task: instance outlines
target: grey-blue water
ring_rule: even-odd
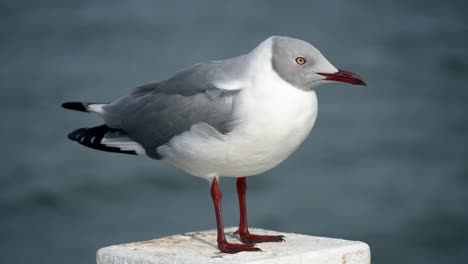
[[[468,256],[468,89],[468,22],[466,1],[416,1],[330,0],[326,1],[107,1],[0,1],[1,170],[0,181],[0,263],[93,263],[96,249],[112,244],[149,239],[183,232],[215,228],[215,221],[207,183],[157,161],[139,157],[93,151],[68,140],[66,134],[78,127],[98,125],[99,117],[60,109],[60,103],[70,100],[106,102],[127,92],[130,88],[149,81],[166,78],[179,69],[200,61],[227,58],[247,52],[270,35],[288,35],[312,42],[337,67],[355,72],[366,78],[369,88],[333,83],[318,89],[319,115],[315,128],[301,148],[280,166],[260,176],[248,179],[249,222],[254,227],[364,241],[371,244],[373,263],[464,263]],[[237,225],[238,215],[234,179],[222,179],[224,193],[223,207],[226,226]]]

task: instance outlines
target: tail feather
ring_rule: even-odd
[[[78,102],[65,102],[67,103],[63,103],[62,106],[63,108],[73,110],[84,112],[88,112],[87,108],[87,104],[86,103]]]
[[[90,128],[81,128],[74,131],[68,135],[69,139],[87,147],[103,151],[136,155],[144,154],[144,149],[136,142],[132,140],[127,137],[125,132],[119,129],[115,129],[107,126],[108,125],[103,125]]]
[[[107,104],[90,103],[82,102],[66,102],[62,104],[62,107],[66,109],[84,112],[92,112],[100,114],[103,112],[101,107]]]

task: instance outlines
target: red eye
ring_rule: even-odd
[[[297,57],[296,56],[295,61],[298,65],[302,65],[306,63],[306,59],[303,57]]]

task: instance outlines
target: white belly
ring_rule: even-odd
[[[269,87],[278,90],[274,92],[257,90],[246,91],[237,98],[234,107],[234,111],[239,121],[233,130],[228,134],[224,135],[205,124],[200,124],[193,127],[191,131],[178,136],[169,144],[157,150],[165,155],[163,160],[195,176],[211,179],[216,176],[239,177],[256,175],[277,166],[294,152],[305,139],[311,130],[315,122],[317,113],[317,99],[314,91],[305,92],[294,87],[280,87]]]
[[[309,134],[315,122],[317,113],[317,100],[315,92],[305,92],[295,89],[291,92],[286,94],[278,94],[261,103],[255,102],[254,109],[250,109],[249,113],[241,125],[233,131],[227,139],[227,143],[232,146],[228,149],[227,156],[234,166],[223,172],[222,176],[231,176],[236,177],[245,176],[249,176],[261,173],[275,167],[287,158],[296,150]]]

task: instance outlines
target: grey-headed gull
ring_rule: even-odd
[[[366,85],[362,78],[353,73],[335,68],[315,47],[304,41],[288,37],[274,36],[265,40],[247,54],[229,59],[200,63],[184,69],[166,80],[149,83],[135,88],[128,94],[108,103],[69,102],[62,104],[64,108],[95,113],[104,119],[104,124],[90,128],[81,128],[69,134],[69,138],[87,147],[103,151],[141,155],[166,162],[192,175],[206,179],[211,183],[211,194],[216,214],[218,247],[222,252],[233,253],[241,251],[260,251],[254,243],[283,241],[283,236],[267,236],[248,233],[245,195],[246,187],[246,177],[259,174],[275,167],[293,153],[306,138],[314,125],[317,114],[317,98],[314,90],[321,84],[335,81],[358,85]],[[238,233],[242,242],[238,244],[227,242],[224,233],[221,210],[222,195],[218,183],[220,176],[237,178],[237,190],[239,198],[240,218]]]

